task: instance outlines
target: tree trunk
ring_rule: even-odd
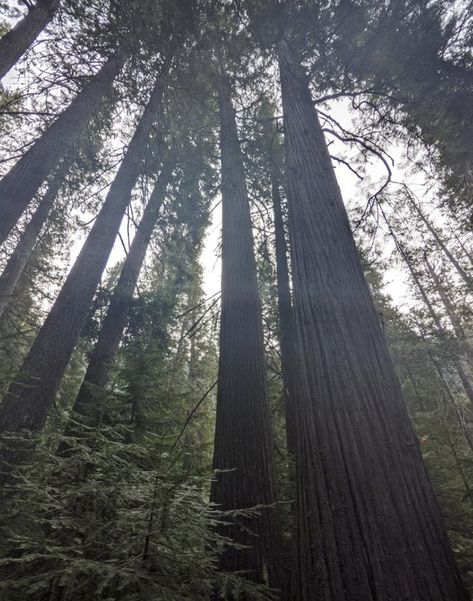
[[[462,267],[450,251],[439,234],[425,216],[412,196],[408,193],[409,201],[435,240],[457,272],[463,280],[469,290],[473,290],[473,285],[471,277],[469,275]]]
[[[455,232],[452,233],[460,246],[465,256],[469,261],[471,267],[473,267],[473,255],[470,253],[468,249],[458,236],[457,236]]]
[[[287,42],[283,40],[279,47],[281,86],[284,122],[294,313],[297,354],[300,369],[297,400],[299,432],[296,457],[297,487],[296,514],[298,545],[295,580],[295,597],[300,601],[313,601],[318,598],[328,601],[457,601],[469,599],[460,579],[446,531],[407,412],[395,372],[361,266],[322,130],[312,103],[307,79]]]
[[[37,0],[36,4],[28,12],[17,24],[0,39],[0,81],[5,75],[12,68],[34,41],[46,26],[52,19],[60,1],[58,0]]]
[[[434,284],[434,288],[438,294],[444,306],[446,314],[451,324],[456,337],[459,341],[465,354],[469,361],[470,365],[473,365],[473,349],[470,344],[464,330],[460,320],[457,315],[439,278],[428,259],[426,254],[424,258],[428,272]]]
[[[434,356],[429,351],[429,357],[435,368],[442,384],[444,390],[455,413],[459,425],[462,431],[465,441],[473,455],[473,439],[468,426],[465,422],[464,417],[448,384],[443,374],[441,366]]]
[[[146,207],[120,274],[118,281],[111,297],[109,307],[100,331],[98,339],[89,362],[87,370],[73,407],[73,411],[84,416],[93,416],[98,408],[95,397],[106,385],[109,381],[111,369],[117,353],[140,272],[159,212],[173,171],[174,161],[169,160],[163,167]]]
[[[89,311],[92,300],[111,251],[127,206],[130,202],[132,189],[139,175],[150,138],[150,134],[160,109],[165,79],[160,76],[128,147],[127,152],[120,166],[102,207],[75,263],[69,274],[16,379],[10,386],[0,410],[0,431],[41,430],[65,369],[79,338]]]
[[[110,93],[114,79],[120,70],[125,60],[125,55],[119,51],[106,62],[97,74],[92,77],[71,103],[29,149],[3,178],[0,182],[0,244],[4,242],[41,185],[70,147],[75,144],[82,130],[97,108],[103,97]]]
[[[276,262],[279,326],[279,337],[281,356],[281,363],[284,393],[287,450],[290,457],[295,457],[297,429],[294,401],[296,382],[294,361],[293,318],[287,254],[287,246],[282,211],[280,190],[277,175],[273,170],[271,179],[274,220]]]
[[[473,496],[471,487],[456,448],[447,425],[444,425],[444,430],[446,434],[449,448],[454,459],[455,465],[462,481],[466,494],[465,496],[468,498],[470,504],[473,505]]]
[[[64,173],[66,169],[61,169],[54,175],[44,195],[11,255],[0,277],[0,319],[11,300],[13,296],[18,283],[31,256],[42,229],[50,213],[55,201],[60,188],[64,181]]]
[[[261,308],[258,289],[249,204],[229,80],[226,75],[220,75],[218,95],[222,181],[222,293],[217,409],[213,466],[217,470],[232,470],[218,473],[212,484],[211,501],[224,510],[246,509],[260,505],[273,505],[276,499],[271,427],[266,387]],[[221,528],[221,533],[244,545],[248,545],[247,549],[226,548],[221,559],[221,568],[230,571],[245,570],[251,579],[262,582],[268,579],[273,586],[278,586],[280,579],[278,518],[276,508],[263,508],[258,517],[249,519],[237,518],[236,525]]]
[[[437,330],[440,337],[444,341],[448,339],[448,335],[429,298],[427,293],[402,245],[387,218],[381,207],[381,212],[391,235],[395,243],[396,247],[407,267],[414,283],[431,318]],[[464,389],[469,400],[473,405],[473,386],[459,359],[455,358],[452,362],[455,368],[458,373]]]

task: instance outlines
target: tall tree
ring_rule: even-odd
[[[26,15],[10,30],[0,39],[0,81],[5,75],[12,68],[51,20],[59,4],[59,0],[37,0],[34,5],[27,4],[29,9]]]
[[[238,136],[235,112],[232,103],[230,78],[225,72],[218,75],[218,101],[220,129],[222,212],[222,290],[220,336],[220,349],[214,453],[214,469],[220,470],[212,484],[211,500],[224,510],[248,509],[252,507],[273,505],[276,501],[270,416],[267,398],[261,310],[258,290],[249,203]],[[272,586],[278,586],[281,577],[279,558],[280,547],[277,511],[274,507],[260,508],[260,515],[224,529],[226,535],[248,548],[227,547],[222,557],[222,568],[232,571],[247,570],[251,578],[263,582],[268,578]]]
[[[448,332],[443,325],[440,317],[433,304],[421,279],[414,266],[412,261],[398,237],[390,221],[381,206],[381,212],[398,251],[408,270],[423,303],[437,331],[437,333],[443,342],[446,342],[449,338]],[[461,358],[454,357],[452,362],[459,376],[466,394],[470,402],[473,403],[473,385],[462,364]],[[459,350],[464,350],[462,348],[464,341],[460,339],[458,342]]]
[[[141,269],[159,212],[165,196],[167,187],[172,175],[174,160],[168,158],[163,167],[147,204],[124,263],[117,283],[112,294],[107,312],[100,330],[99,336],[89,361],[84,379],[75,401],[73,408],[75,412],[86,416],[95,411],[94,397],[97,391],[103,388],[108,382],[117,352]]]
[[[100,69],[85,85],[71,103],[24,154],[3,178],[0,182],[0,244],[4,242],[45,179],[57,165],[66,152],[77,140],[80,134],[104,97],[110,93],[113,82],[125,62],[126,54],[121,48],[111,56]]]
[[[0,409],[0,431],[18,431],[22,429],[39,430],[43,425],[65,369],[75,347],[84,324],[95,292],[116,237],[133,188],[139,175],[150,139],[150,134],[160,112],[163,93],[172,56],[168,53],[146,107],[130,142],[127,151],[100,211],[78,257],[21,368],[19,375],[11,385]]]
[[[406,189],[406,196],[410,204],[425,225],[427,229],[450,262],[464,282],[466,286],[470,291],[473,290],[473,285],[471,277],[450,250],[440,234],[430,221],[424,214],[418,202],[410,192],[410,191]]]
[[[296,460],[297,478],[296,510],[298,554],[295,581],[295,598],[312,601],[316,595],[328,600],[428,599],[432,601],[467,600],[468,595],[461,581],[442,519],[410,422],[375,309],[362,270],[322,130],[312,100],[307,79],[295,50],[298,41],[283,37],[278,46],[282,101],[283,105],[295,326],[300,374],[297,400],[299,431]]]
[[[295,365],[293,318],[287,254],[288,250],[282,209],[282,203],[278,171],[273,167],[271,175],[271,189],[274,219],[275,246],[279,326],[279,335],[281,358],[281,363],[284,391],[287,448],[290,455],[294,457],[296,449],[297,426],[294,400],[297,383]]]
[[[63,183],[64,173],[64,169],[59,169],[57,173],[53,175],[47,189],[10,256],[0,277],[0,319],[12,299],[14,291],[31,256],[39,235],[48,217],[56,199],[58,193]]]

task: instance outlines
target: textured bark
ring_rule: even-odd
[[[138,177],[149,142],[151,131],[160,108],[164,85],[164,78],[160,76],[151,96],[108,193],[104,204],[47,318],[29,352],[16,379],[10,386],[0,410],[0,431],[18,431],[22,429],[39,430],[43,425],[64,371],[75,347],[87,317],[92,300],[115,240],[134,185]]]
[[[219,81],[219,103],[222,186],[222,287],[219,366],[214,457],[214,470],[232,470],[218,473],[211,490],[211,500],[224,510],[244,509],[261,505],[272,505],[276,501],[270,416],[267,398],[261,309],[257,282],[249,204],[233,106],[231,99],[231,86],[224,74]],[[222,528],[221,533],[250,548],[241,550],[230,547],[225,550],[221,559],[222,568],[230,571],[245,570],[255,581],[268,581],[277,587],[280,579],[278,520],[276,508],[261,509],[258,517],[237,520],[238,525]]]
[[[125,58],[124,53],[118,52],[107,61],[95,76],[91,78],[71,103],[52,124],[24,154],[0,182],[0,245],[5,240],[38,190],[49,174],[57,165],[66,152],[77,140],[81,132],[97,108],[100,102],[111,90],[114,79],[123,65]]]
[[[295,598],[299,601],[402,601],[457,601],[469,599],[460,578],[443,522],[401,394],[400,388],[361,266],[322,130],[314,109],[306,77],[286,41],[282,41],[279,48],[282,99],[283,103],[295,332],[300,374],[297,400],[299,432],[296,457],[297,484],[296,519],[298,556],[295,576]]]
[[[45,193],[31,219],[28,223],[15,248],[10,256],[6,265],[0,277],[0,319],[13,297],[17,285],[32,254],[34,248],[37,242],[41,231],[51,211],[60,188],[63,183],[64,169],[59,169],[58,173],[54,175]]]
[[[125,326],[140,272],[152,234],[172,173],[174,162],[169,161],[164,166],[150,197],[122,268],[118,281],[111,297],[109,307],[88,365],[86,373],[73,407],[73,411],[81,415],[90,417],[95,415],[97,410],[95,395],[103,389],[109,381],[111,371]]]
[[[271,179],[274,220],[276,263],[279,325],[279,338],[281,357],[281,364],[284,392],[287,449],[290,456],[294,458],[296,449],[297,424],[294,401],[297,382],[295,371],[295,355],[293,333],[294,335],[291,294],[290,287],[286,237],[282,213],[281,198],[277,174],[273,171]]]
[[[52,19],[59,4],[59,0],[37,0],[36,4],[27,13],[17,24],[0,39],[0,81],[5,75],[12,68],[34,41],[46,26]]]

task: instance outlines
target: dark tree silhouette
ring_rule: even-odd
[[[220,337],[220,349],[214,458],[214,470],[230,470],[218,473],[211,490],[211,500],[225,510],[243,509],[275,503],[276,498],[273,468],[271,428],[266,388],[261,308],[258,289],[249,204],[235,114],[231,99],[231,85],[227,74],[219,75],[218,94],[222,184],[222,295]],[[278,586],[281,578],[279,559],[280,550],[277,512],[275,508],[260,509],[260,517],[248,519],[238,519],[236,525],[223,529],[225,534],[248,549],[227,548],[222,557],[222,567],[230,571],[245,570],[257,581],[264,581],[267,577],[273,586]]]
[[[283,38],[278,47],[283,105],[295,329],[300,378],[296,402],[298,412],[296,529],[298,554],[296,563],[295,594],[298,600],[363,601],[393,599],[441,601],[467,600],[468,596],[457,571],[449,541],[401,394],[400,388],[361,266],[322,130],[311,98],[307,78],[291,43]]]
[[[0,39],[0,81],[5,75],[12,68],[51,20],[59,4],[59,0],[37,0],[36,4],[30,8],[27,14],[10,30]]]

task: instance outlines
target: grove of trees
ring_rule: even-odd
[[[0,601],[468,601],[473,590],[473,113],[473,4],[468,0],[6,0],[0,4]],[[211,262],[221,265],[221,285],[216,291]]]

